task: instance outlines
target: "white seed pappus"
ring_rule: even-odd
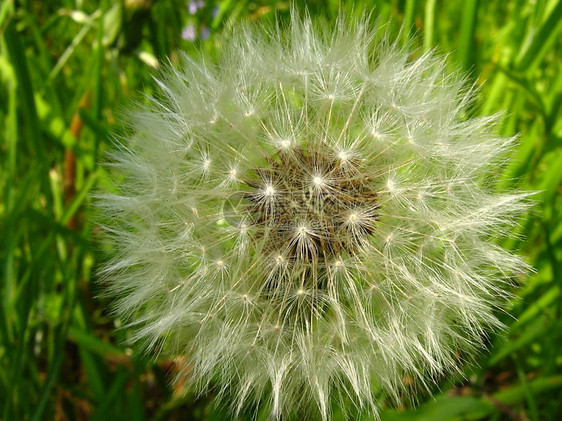
[[[381,393],[398,403],[459,367],[463,359],[482,346],[488,331],[501,326],[494,313],[508,299],[511,279],[528,270],[523,260],[498,246],[492,239],[505,235],[526,206],[524,192],[492,192],[488,179],[506,158],[514,140],[493,134],[497,116],[468,118],[466,110],[474,101],[474,91],[460,75],[447,73],[444,59],[428,52],[412,59],[412,51],[398,46],[377,25],[341,19],[330,30],[294,13],[288,29],[241,26],[222,45],[219,64],[184,56],[180,66],[167,68],[158,78],[159,93],[129,115],[130,133],[111,154],[112,167],[121,175],[113,193],[102,195],[106,234],[115,251],[101,272],[108,291],[115,298],[114,313],[127,321],[137,340],[153,351],[187,358],[189,382],[204,390],[212,386],[237,415],[258,404],[267,407],[271,418],[329,418],[335,401],[377,414]]]

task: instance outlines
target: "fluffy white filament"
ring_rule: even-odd
[[[381,392],[399,401],[416,389],[459,367],[461,357],[481,346],[487,329],[500,326],[493,312],[506,298],[509,279],[527,269],[522,260],[493,243],[491,238],[501,236],[525,206],[524,193],[493,193],[486,184],[513,142],[492,133],[497,117],[465,118],[465,111],[473,96],[460,76],[446,74],[443,59],[429,53],[409,61],[410,52],[398,47],[368,23],[339,21],[332,30],[319,29],[307,18],[294,17],[288,30],[238,29],[222,48],[222,60],[216,66],[184,56],[180,68],[170,68],[159,78],[160,96],[151,99],[152,106],[131,113],[131,135],[113,155],[114,165],[124,177],[116,187],[117,193],[104,195],[101,202],[109,222],[106,231],[117,252],[102,272],[110,293],[116,297],[115,313],[130,322],[137,338],[148,346],[188,357],[191,380],[204,389],[213,385],[237,413],[254,404],[267,405],[273,418],[296,416],[329,419],[333,399],[377,413],[377,394]]]

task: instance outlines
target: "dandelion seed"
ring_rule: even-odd
[[[340,151],[339,153],[338,151],[337,157],[343,162],[344,162],[348,161],[349,157],[349,154],[345,151]]]
[[[315,176],[313,179],[313,183],[317,186],[321,186],[325,184],[323,178],[319,176]]]
[[[444,376],[459,369],[460,362],[484,346],[485,332],[502,326],[494,312],[505,304],[510,279],[528,270],[522,259],[496,245],[491,238],[503,236],[526,208],[526,193],[493,191],[490,179],[514,143],[493,133],[496,117],[469,119],[465,108],[472,100],[462,75],[443,75],[444,59],[428,52],[415,59],[365,19],[358,22],[340,18],[331,32],[294,12],[289,29],[248,27],[236,30],[223,45],[224,58],[216,66],[184,57],[180,68],[169,68],[159,82],[161,90],[148,109],[132,114],[132,140],[112,154],[120,183],[100,201],[108,220],[106,232],[116,252],[101,274],[115,300],[115,310],[150,350],[184,355],[190,364],[189,380],[203,392],[215,385],[218,397],[230,404],[235,417],[254,405],[264,406],[272,419],[307,418],[329,420],[332,402],[339,401],[376,415],[384,395],[399,405]],[[177,383],[186,381],[179,372]]]
[[[387,181],[386,185],[387,191],[391,193],[395,191],[395,189],[396,185],[394,180],[390,178]]]

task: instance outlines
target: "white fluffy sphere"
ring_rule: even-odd
[[[429,52],[414,59],[369,23],[339,20],[333,29],[320,28],[308,19],[294,15],[288,29],[238,28],[222,48],[218,66],[184,56],[180,67],[167,69],[158,80],[160,93],[149,106],[131,113],[131,134],[111,157],[122,178],[116,190],[101,199],[115,253],[102,272],[109,291],[116,298],[115,309],[147,346],[188,358],[191,381],[203,388],[214,385],[237,413],[254,404],[266,405],[274,418],[295,416],[329,419],[333,399],[339,398],[376,413],[380,391],[400,402],[412,390],[458,368],[462,356],[481,346],[488,330],[500,325],[493,311],[505,301],[510,278],[527,269],[524,262],[492,241],[503,234],[525,206],[524,193],[492,191],[488,182],[514,141],[492,133],[497,117],[468,118],[466,111],[474,96],[461,77],[446,73],[444,60]]]

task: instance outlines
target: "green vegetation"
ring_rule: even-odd
[[[114,420],[171,419],[222,420],[226,414],[210,404],[211,396],[197,397],[193,392],[181,393],[169,385],[168,374],[184,367],[184,360],[144,357],[126,346],[127,331],[117,329],[95,274],[101,251],[91,194],[106,183],[105,169],[97,164],[112,145],[111,136],[121,130],[118,113],[132,101],[140,102],[153,91],[157,63],[175,62],[180,49],[197,56],[199,48],[215,55],[221,46],[221,33],[236,21],[271,19],[274,13],[287,20],[290,3],[271,1],[240,1],[190,2],[183,0],[70,1],[6,0],[0,5],[0,280],[0,420],[76,419]],[[451,68],[461,67],[482,87],[474,114],[506,113],[500,132],[507,137],[520,133],[520,144],[504,167],[498,169],[497,189],[512,188],[537,191],[535,206],[504,246],[521,252],[537,272],[522,280],[504,321],[508,328],[503,334],[490,337],[490,348],[460,376],[443,381],[434,398],[421,397],[420,407],[383,410],[382,420],[560,419],[562,415],[562,211],[562,0],[463,1],[362,0],[340,4],[337,0],[307,1],[310,13],[332,21],[341,8],[354,15],[369,11],[398,28],[404,22],[403,40],[415,33],[421,50],[433,48],[451,56]],[[335,409],[335,420],[343,419]]]

